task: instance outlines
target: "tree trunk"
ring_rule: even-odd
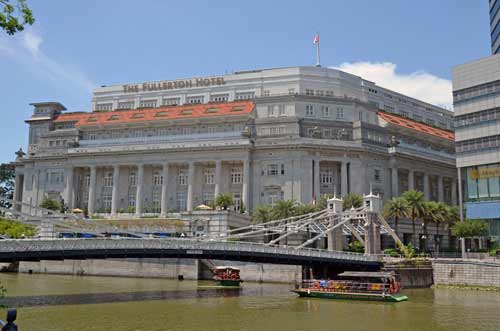
[[[415,214],[413,210],[412,212],[412,226],[414,242],[412,243],[414,248],[419,248],[419,241],[414,239],[418,239],[418,237],[416,233],[415,218]]]
[[[399,237],[398,232],[398,218],[396,215],[394,218],[394,230],[397,236],[398,235]],[[397,242],[396,244],[395,242],[395,247],[398,248]]]
[[[440,225],[439,222],[436,222],[436,230],[437,246],[436,245],[437,256],[435,257],[438,257],[440,248],[440,239],[441,241],[439,234],[439,229]]]

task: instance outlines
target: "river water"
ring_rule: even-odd
[[[216,290],[206,286],[211,282],[180,281],[155,279],[49,275],[0,274],[0,282],[8,289],[6,303],[18,307],[18,322],[21,331],[30,330],[51,331],[136,330],[146,331],[166,330],[199,331],[270,330],[274,331],[315,330],[425,331],[429,330],[484,331],[500,331],[500,293],[437,289],[407,290],[403,292],[411,298],[405,303],[387,303],[299,298],[289,291],[293,285],[244,283],[241,290]],[[0,318],[5,317],[5,309],[0,309]]]

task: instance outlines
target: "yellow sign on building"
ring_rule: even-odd
[[[471,169],[469,173],[470,177],[475,180],[479,179],[483,179],[495,177],[500,177],[500,167],[495,167],[497,168],[489,168],[475,169]]]

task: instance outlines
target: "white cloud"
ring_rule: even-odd
[[[42,37],[36,33],[32,30],[28,30],[23,34],[22,35],[22,40],[23,46],[31,52],[33,56],[37,57],[40,51],[40,46],[43,41]]]
[[[49,56],[42,51],[43,38],[40,33],[33,29],[27,29],[13,37],[0,36],[0,49],[12,59],[17,62],[37,76],[50,80],[55,85],[63,89],[72,90],[76,87],[80,90],[85,90],[89,92],[97,86],[91,81],[82,71],[65,63],[59,61]]]
[[[390,62],[359,62],[349,63],[345,62],[335,69],[337,69],[356,75],[368,80],[372,81],[378,85],[429,103],[447,108],[452,110],[452,85],[451,81],[436,76],[424,71],[419,71],[408,74],[403,74],[396,72],[397,65]]]

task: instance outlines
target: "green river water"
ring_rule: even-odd
[[[0,281],[7,289],[7,303],[18,306],[18,324],[21,330],[59,331],[96,330],[120,331],[125,330],[180,330],[184,331],[267,330],[279,331],[310,330],[370,330],[374,331],[439,330],[469,331],[476,330],[487,331],[500,330],[500,293],[437,289],[405,290],[411,300],[400,303],[386,303],[297,298],[290,290],[293,285],[244,283],[241,290],[232,291],[207,288],[199,289],[197,285],[209,285],[211,282],[200,282],[154,279],[48,275],[0,274]],[[6,309],[0,309],[0,318],[4,318]]]

